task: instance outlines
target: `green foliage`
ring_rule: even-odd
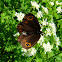
[[[37,53],[33,56],[30,57],[22,56],[21,47],[22,49],[21,45],[17,42],[17,37],[14,37],[13,34],[17,33],[16,27],[19,22],[19,20],[18,22],[15,16],[15,12],[22,12],[26,14],[30,12],[33,12],[31,13],[36,14],[37,11],[34,9],[33,10],[30,2],[30,0],[1,0],[0,3],[0,11],[1,15],[0,22],[0,62],[62,62],[62,51],[59,55],[55,56],[54,56],[57,52],[58,54],[59,48],[57,51],[56,48],[50,53],[45,54],[43,50],[40,46],[36,49],[38,49]],[[54,20],[55,25],[56,23],[57,31],[57,35],[60,39],[61,42],[62,40],[62,12],[61,14],[57,14],[56,8],[57,6],[56,5],[51,7],[52,6],[48,6],[50,5],[47,3],[51,1],[56,2],[56,0],[41,0],[43,1],[37,0],[33,0],[31,1],[36,1],[38,4],[40,1],[40,5],[44,4],[45,7],[48,7],[49,11],[49,13],[47,16],[44,12],[44,17],[42,18],[46,19],[44,18],[48,18],[49,22],[52,18],[53,16]],[[45,39],[46,41],[52,39],[51,41],[56,41],[52,38],[54,37],[51,38],[49,37]],[[60,3],[62,0],[58,0]],[[62,42],[61,45],[59,46],[62,46]],[[52,44],[53,42],[50,43]]]

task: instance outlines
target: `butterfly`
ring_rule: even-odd
[[[39,30],[41,29],[39,23],[37,19],[32,13],[29,13],[25,15],[22,21],[23,22],[21,22],[17,25],[17,29],[19,33],[21,33],[25,32],[27,34],[22,34],[18,37],[17,41],[20,43],[23,48],[28,49],[34,46],[38,41],[40,37],[40,34],[43,33]]]

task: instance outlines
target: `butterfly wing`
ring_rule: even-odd
[[[24,34],[20,35],[18,38],[18,42],[22,45],[23,48],[28,49],[32,47],[36,44],[40,37],[40,34],[36,35],[38,34],[26,35],[22,35]]]
[[[17,27],[18,32],[20,33],[24,31],[25,32],[39,32],[40,30],[40,26],[37,19],[33,14],[29,13],[28,14],[27,13],[23,19],[23,21],[18,24]]]

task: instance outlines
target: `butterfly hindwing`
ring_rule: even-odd
[[[28,49],[32,47],[36,44],[40,37],[40,34],[36,35],[37,34],[27,35],[23,35],[23,34],[18,37],[18,42],[21,44],[23,48]]]

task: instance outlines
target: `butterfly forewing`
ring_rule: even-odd
[[[24,31],[25,32],[33,32],[40,31],[40,26],[37,19],[33,14],[29,13],[28,14],[27,13],[23,19],[23,21],[18,24],[17,27],[18,32],[20,33]],[[28,18],[30,15],[33,19],[32,20],[28,20]]]
[[[39,23],[37,19],[33,14],[29,13],[24,16],[26,17],[24,17],[22,22],[26,23],[24,22],[26,22],[27,25],[31,27],[34,31],[40,31],[40,27]],[[28,17],[32,17],[31,21],[30,19],[29,21]]]
[[[25,22],[21,22],[17,25],[17,29],[19,33],[26,32],[33,32],[34,31],[33,28],[32,28],[27,24],[23,23]]]

